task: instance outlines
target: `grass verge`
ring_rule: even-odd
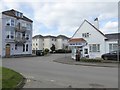
[[[23,77],[23,76],[16,72],[10,69],[2,67],[2,90],[9,90],[7,89],[12,90],[16,88],[17,88],[18,84],[22,81]]]

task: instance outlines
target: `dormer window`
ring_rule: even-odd
[[[16,15],[17,17],[21,17],[22,19],[23,15],[23,14],[19,12],[16,11]]]

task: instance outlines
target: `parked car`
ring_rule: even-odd
[[[118,57],[120,57],[120,51],[113,51],[114,52],[106,53],[106,54],[104,54],[101,56],[102,59],[104,59],[104,60],[118,60]],[[119,53],[118,52],[119,52]],[[119,55],[119,56],[118,56]]]
[[[42,50],[36,50],[36,55],[39,56],[44,56],[44,51]]]

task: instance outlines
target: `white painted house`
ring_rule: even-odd
[[[86,20],[83,21],[83,22],[77,30],[69,41],[69,46],[72,50],[72,54],[71,56],[74,60],[75,58],[77,49],[78,50],[82,51],[81,52],[81,57],[97,58],[100,58],[102,54],[110,52],[119,49],[117,48],[118,44],[118,33],[112,34],[106,34],[106,35],[102,33],[99,29],[99,23],[97,18],[96,17],[94,25],[89,22]]]
[[[52,46],[52,44],[54,44],[56,48],[56,50],[59,49],[65,49],[65,46],[68,46],[68,42],[69,38],[63,35],[60,35],[56,36],[58,37],[49,35],[47,36],[37,35],[33,37],[32,40],[32,50],[41,50],[46,49],[46,48],[50,50],[50,49]]]
[[[1,21],[0,19],[0,24],[1,30],[0,35],[2,39],[1,42],[2,40],[2,45],[1,48],[2,46],[1,50],[2,49],[0,53],[1,56],[4,57],[6,56],[7,57],[14,55],[21,55],[28,54],[32,54],[32,23],[33,21],[23,15],[24,14],[20,12],[12,9],[13,10],[3,11],[0,16]]]

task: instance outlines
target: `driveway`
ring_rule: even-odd
[[[4,58],[2,61],[3,66],[6,67],[13,69],[20,73],[27,78],[27,81],[24,87],[25,88],[65,88],[69,87],[78,88],[117,88],[118,86],[118,68],[100,67],[85,66],[77,65],[71,65],[58,63],[52,61],[54,60],[65,57],[66,56],[70,56],[70,54],[65,54],[67,55],[61,54],[55,54],[53,55],[44,56],[38,57],[32,57],[14,58]]]

